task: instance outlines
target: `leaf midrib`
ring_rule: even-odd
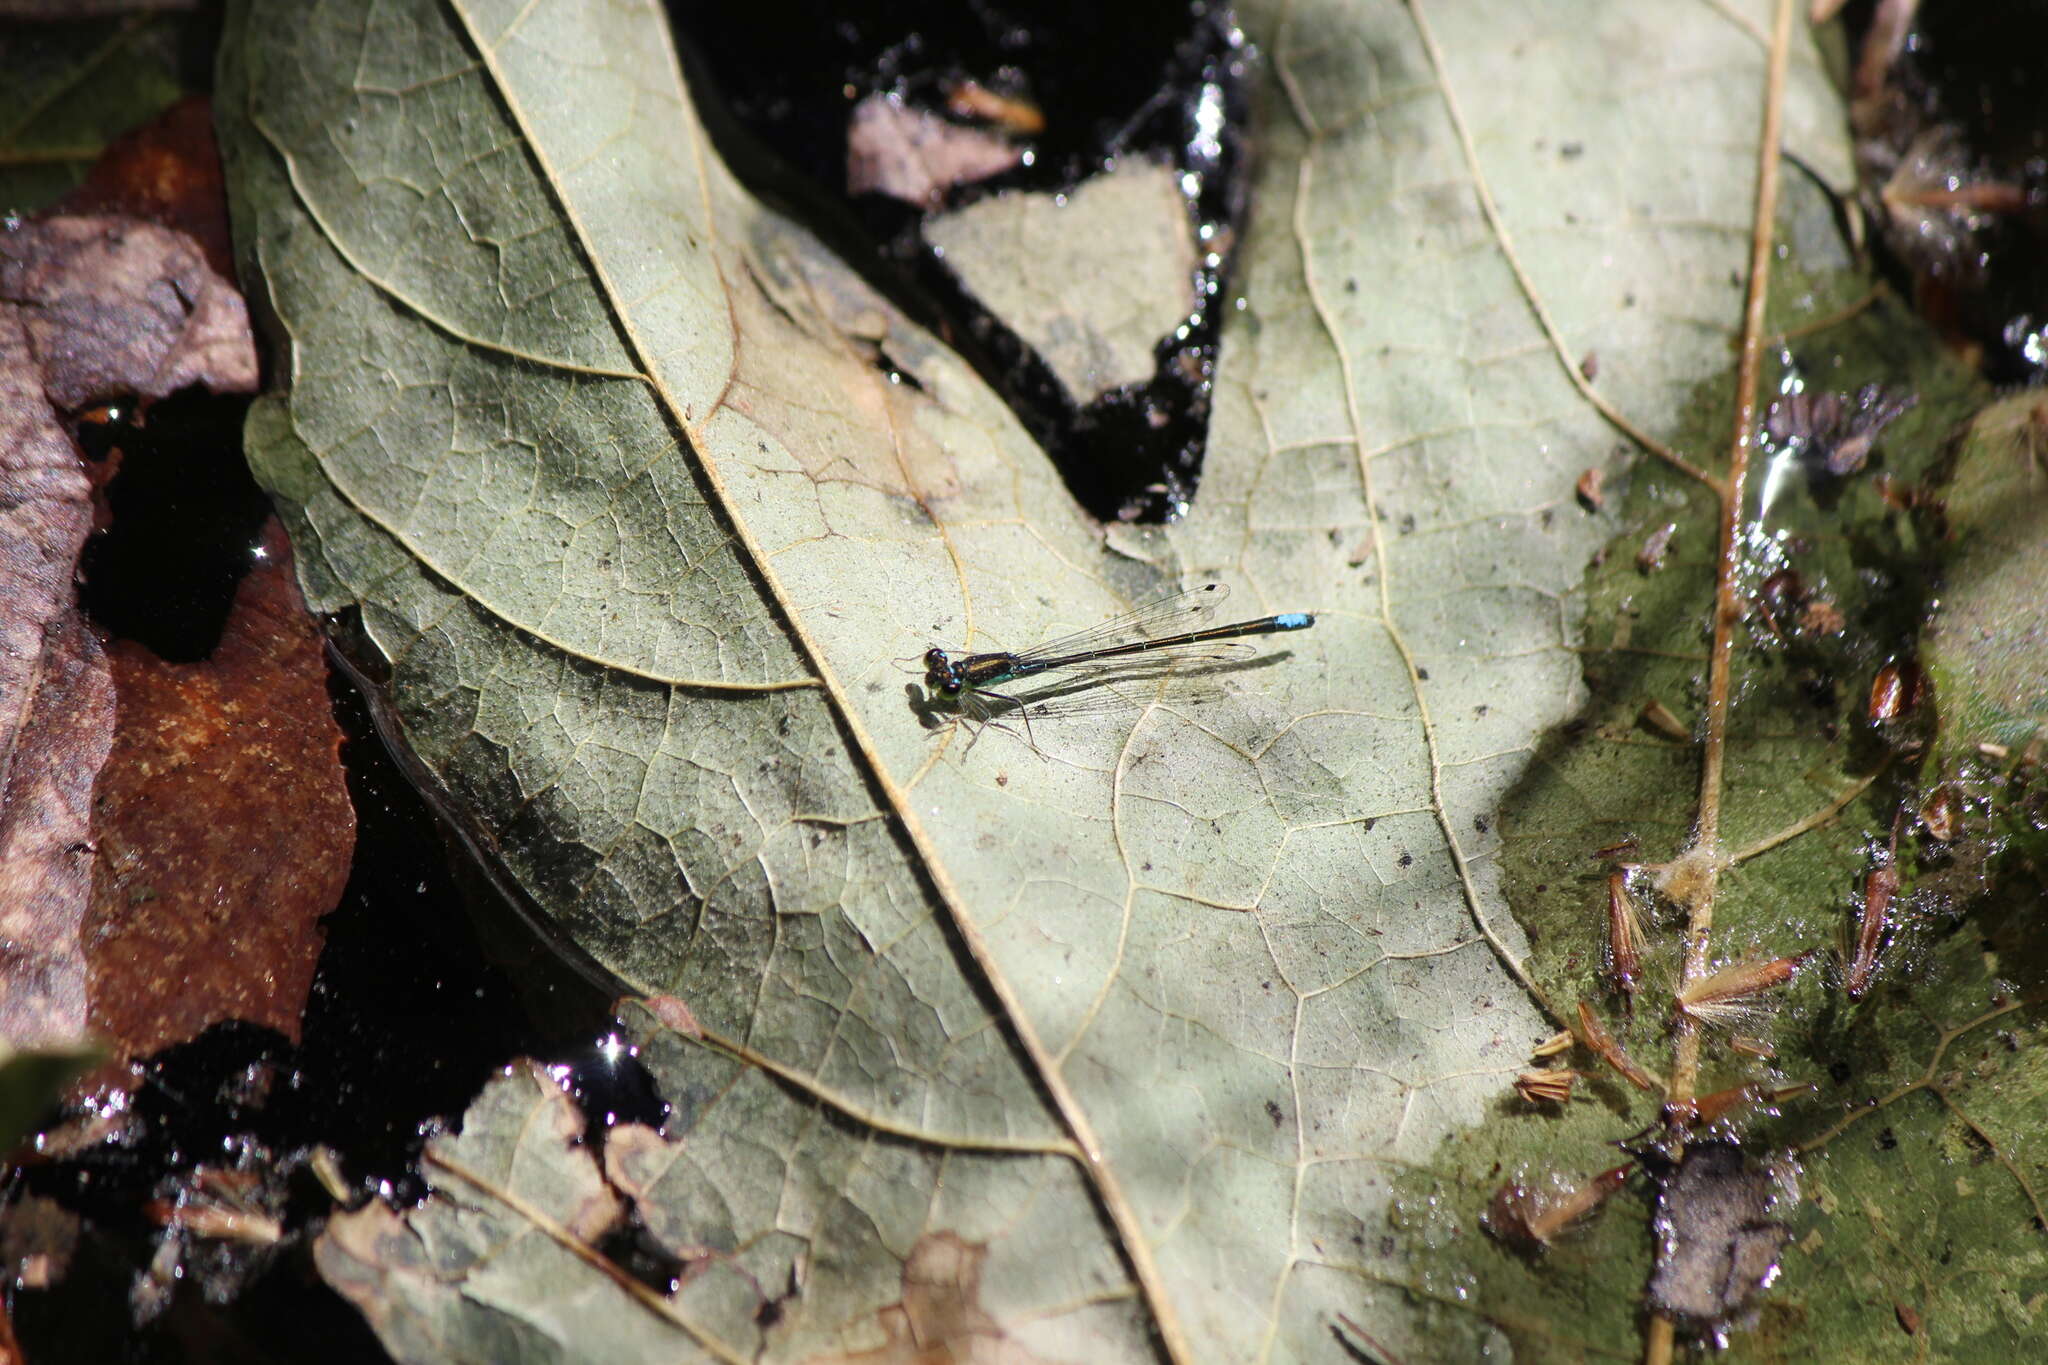
[[[865,770],[916,853],[919,865],[1030,1067],[1074,1142],[1074,1155],[1115,1228],[1168,1357],[1178,1363],[1195,1360],[1137,1214],[1111,1168],[1089,1118],[1033,1024],[976,923],[903,788],[894,781],[847,691],[787,591],[699,436],[718,404],[699,421],[689,415],[649,362],[651,354],[574,204],[560,192],[557,169],[531,131],[531,121],[499,62],[496,48],[478,31],[466,4],[452,6],[582,251],[631,353],[673,424],[690,440],[702,475],[804,658],[814,670],[823,694],[851,740]],[[730,294],[715,252],[719,242],[701,126],[688,119],[689,156],[697,162],[705,205],[705,247]],[[674,46],[669,43],[662,53],[681,108],[690,108]],[[517,30],[516,24],[499,37],[508,40]]]

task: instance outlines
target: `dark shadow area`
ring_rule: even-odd
[[[205,658],[217,641],[271,505],[249,474],[239,438],[248,397],[217,396],[193,388],[152,404],[142,413],[131,403],[105,408],[106,421],[81,423],[79,436],[97,475],[110,478],[104,487],[107,526],[88,543],[81,566],[80,604],[104,634],[137,641],[168,662],[190,662]]]
[[[309,1250],[334,1202],[312,1167],[329,1156],[356,1201],[379,1193],[403,1205],[426,1195],[416,1162],[426,1139],[458,1119],[471,1097],[513,1057],[547,1060],[600,1132],[612,1120],[660,1124],[668,1110],[639,1061],[612,1045],[609,999],[509,912],[487,878],[461,867],[435,815],[385,749],[361,695],[339,674],[330,680],[358,833],[349,879],[338,907],[322,921],[326,937],[296,1043],[271,1030],[228,1020],[130,1067],[131,1094],[103,1089],[60,1116],[47,1131],[80,1136],[74,1147],[51,1143],[8,1170],[0,1236],[11,1245],[46,1224],[72,1249],[47,1288],[14,1287],[9,1308],[32,1361],[365,1361],[385,1358],[364,1321],[318,1279]],[[156,403],[141,420],[116,410],[86,432],[114,519],[88,551],[85,601],[98,627],[185,660],[212,652],[270,510],[238,452],[245,400],[193,394]],[[166,1212],[223,1171],[248,1182],[247,1197],[282,1226],[281,1241],[186,1237],[161,1257]]]

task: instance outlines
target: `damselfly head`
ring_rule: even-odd
[[[956,700],[965,688],[965,681],[958,663],[952,659],[944,649],[933,646],[924,656],[926,671],[926,685],[937,696],[946,700]]]

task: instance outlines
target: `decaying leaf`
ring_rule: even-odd
[[[1720,1333],[1755,1303],[1779,1274],[1781,1252],[1792,1234],[1780,1216],[1798,1194],[1788,1168],[1772,1169],[1751,1161],[1741,1146],[1726,1141],[1699,1141],[1689,1144],[1673,1168],[1660,1176],[1656,1216],[1657,1259],[1649,1290],[1652,1304],[1692,1333]]]
[[[2040,587],[2048,570],[2048,482],[2032,452],[2034,412],[2042,399],[2024,392],[1999,401],[1976,416],[1957,451],[1946,502],[1951,545],[1937,626],[1921,657],[1940,702],[1942,724],[1935,745],[1935,760],[1947,769],[1985,742],[2020,750],[2048,723],[2048,632],[2040,628]]]
[[[167,229],[110,216],[87,216],[17,224],[0,233],[0,756],[0,915],[12,958],[0,966],[0,1035],[15,1046],[75,1042],[84,1027],[86,967],[81,939],[90,871],[89,792],[109,749],[114,704],[105,658],[75,610],[72,575],[91,523],[87,480],[57,411],[124,394],[159,396],[192,382],[245,391],[255,383],[255,356],[239,294],[207,266],[192,239]]]
[[[29,351],[43,368],[45,393],[56,407],[74,411],[96,400],[123,395],[157,399],[196,383],[218,392],[254,392],[257,380],[256,359],[245,306],[235,286],[209,267],[197,242],[173,229],[111,215],[59,216],[22,225],[0,236],[0,297],[16,306]]]
[[[209,98],[194,96],[178,101],[155,119],[116,138],[99,156],[82,182],[63,197],[62,211],[76,215],[112,215],[149,222],[185,234],[199,247],[208,266],[224,279],[232,279],[233,269],[224,187]]]
[[[1636,469],[1609,509],[1623,528],[1585,582],[1587,706],[1501,816],[1512,837],[1505,861],[1533,942],[1532,969],[1555,1000],[1607,989],[1584,849],[1635,834],[1660,901],[1648,937],[1677,978],[1653,967],[1645,987],[1680,1007],[1605,1022],[1636,1057],[1666,1069],[1648,1125],[1670,1143],[1695,1123],[1739,1124],[1756,1151],[1796,1146],[1828,1197],[1800,1214],[1800,1253],[1785,1253],[1791,1290],[1731,1356],[1900,1357],[1890,1299],[1940,1303],[1928,1323],[1981,1313],[1996,1295],[2040,1296],[2036,1142],[2043,1053],[2038,985],[2037,884],[2010,907],[1986,903],[1979,887],[1915,901],[1950,917],[1952,943],[1921,935],[1899,959],[1911,982],[1852,1011],[1821,973],[1794,972],[1800,948],[1841,939],[1843,889],[1864,876],[1900,798],[1928,781],[1911,748],[1866,721],[1870,676],[1886,658],[1922,657],[1933,598],[1945,598],[1937,480],[1946,440],[1980,399],[1904,309],[1871,303],[1868,277],[1816,264],[1807,247],[1839,237],[1797,226],[1798,209],[1762,194],[1748,283],[1752,308],[1738,372],[1702,381],[1699,424],[1681,424],[1675,446],[1705,452],[1700,472]],[[1467,1239],[1451,1263],[1473,1267],[1492,1314],[1528,1314],[1541,1327],[1501,1329],[1529,1359],[1593,1358],[1605,1343],[1650,1362],[1684,1357],[1673,1335],[1722,1335],[1745,1322],[1787,1239],[1769,1195],[1746,1201],[1737,1182],[1717,1225],[1667,1190],[1652,1297],[1614,1266],[1637,1265],[1641,1236],[1617,1205],[1565,1256],[1532,1263]],[[2037,1324],[1988,1311],[1932,1345],[1934,1354],[2025,1356]],[[1756,410],[1818,376],[1844,394],[1825,404],[1781,406],[1770,471],[1757,460]],[[1530,1162],[1524,1143],[1484,1130],[1464,1141],[1470,1185]],[[1682,748],[1647,741],[1637,715],[1643,696],[1664,696],[1693,724]],[[1562,1120],[1503,1105],[1499,1122],[1553,1142],[1592,1106],[1579,1104]],[[1774,1060],[1754,1037],[1700,1026],[1769,1006]],[[1629,562],[1646,535],[1677,524],[1662,573],[1642,575]],[[2035,618],[2000,610],[2002,645],[2024,643]],[[1899,487],[1833,476],[1882,461]],[[1814,1094],[1784,1093],[1779,1070],[1814,1081]],[[1948,678],[1915,714],[1948,711]],[[1911,392],[1921,401],[1892,419],[1890,395]],[[1903,720],[1911,687],[1901,677],[1892,716]],[[1581,1140],[1620,1136],[1635,1114]],[[1768,131],[1758,146],[1766,164],[1780,148]],[[1968,853],[1927,849],[1921,863]]]
[[[1626,1162],[1583,1181],[1572,1181],[1555,1176],[1535,1184],[1512,1182],[1497,1189],[1482,1220],[1488,1232],[1498,1240],[1527,1249],[1539,1249],[1549,1246],[1562,1232],[1592,1211],[1625,1184],[1636,1167]]]
[[[94,797],[92,835],[97,861],[87,927],[93,1029],[123,1055],[147,1054],[227,1017],[265,1024],[294,1039],[323,938],[318,921],[339,901],[354,847],[355,821],[339,759],[340,736],[327,694],[325,653],[293,579],[290,548],[272,522],[213,653],[200,664],[165,663],[140,645],[119,641],[108,649],[120,708],[111,752]]]
[[[84,1021],[84,970],[80,929],[89,880],[88,816],[91,785],[107,750],[113,698],[102,653],[76,613],[70,576],[91,525],[87,486],[78,455],[46,398],[44,369],[18,302],[0,296],[0,756],[0,930],[11,950],[0,976],[0,1035],[16,1047],[77,1040]]]
[[[19,708],[3,734],[8,759],[0,792],[0,931],[9,947],[0,964],[0,1037],[15,1049],[73,1045],[84,1038],[87,997],[82,924],[90,888],[91,847],[89,841],[90,789],[109,748],[114,696],[101,649],[67,603],[34,636],[24,629],[17,607],[28,605],[25,593],[0,600],[0,628],[8,636],[33,640],[33,649],[0,651],[0,668],[14,675],[5,694]],[[18,559],[22,542],[10,535],[0,547],[0,559]],[[16,587],[24,576],[1,568]]]
[[[606,1180],[591,1149],[583,1145],[584,1115],[544,1069],[521,1063],[487,1085],[464,1119],[464,1132],[431,1141],[423,1170],[435,1191],[423,1204],[402,1213],[380,1199],[332,1218],[314,1246],[314,1259],[328,1283],[362,1309],[398,1361],[423,1364],[447,1359],[447,1344],[488,1330],[502,1358],[584,1357],[592,1340],[611,1342],[605,1353],[613,1361],[678,1357],[689,1339],[658,1312],[593,1299],[587,1295],[537,1313],[541,1287],[601,1258],[593,1246],[623,1215],[626,1203]]]

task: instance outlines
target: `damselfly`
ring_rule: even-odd
[[[1226,584],[1211,583],[1155,600],[1125,614],[1027,650],[970,653],[933,647],[925,653],[926,685],[935,699],[950,703],[985,698],[1030,715],[1035,699],[1008,695],[993,689],[1057,670],[1065,670],[1059,690],[1064,695],[1090,680],[1154,671],[1183,671],[1190,665],[1224,662],[1241,656],[1250,646],[1228,643],[1241,637],[1305,629],[1315,624],[1313,613],[1284,613],[1223,625],[1204,625],[1229,594]]]

